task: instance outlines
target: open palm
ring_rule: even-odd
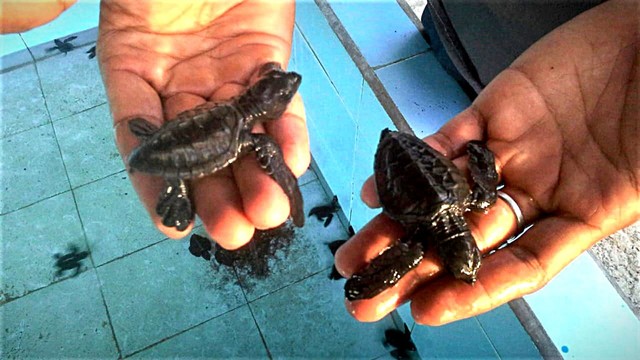
[[[637,21],[634,17],[633,5],[615,1],[603,4],[567,23],[535,44],[487,86],[470,107],[425,141],[451,158],[461,169],[465,167],[464,145],[470,140],[483,139],[496,156],[498,171],[505,186],[503,190],[514,198],[523,211],[525,223],[534,226],[511,245],[485,257],[475,285],[471,286],[448,275],[440,276],[442,266],[434,253],[427,253],[422,263],[392,288],[371,299],[349,302],[347,306],[355,317],[364,321],[375,321],[406,301],[411,300],[413,317],[420,323],[441,324],[479,314],[542,287],[565,266],[597,241],[640,218],[639,100],[638,47]],[[399,226],[381,214],[340,249],[336,257],[338,268],[345,276],[350,276],[401,235]],[[485,252],[501,244],[516,231],[516,219],[508,205],[501,199],[486,215],[468,214],[468,220],[479,247]],[[362,192],[363,201],[372,206],[379,206],[372,181],[367,181]]]
[[[140,117],[158,125],[175,117],[178,113],[207,101],[222,101],[237,95],[250,85],[255,70],[265,62],[278,62],[285,68],[290,54],[294,15],[294,3],[237,1],[219,2],[191,1],[187,2],[114,1],[102,2],[97,50],[101,69],[115,124],[117,146],[125,159],[138,142],[126,125],[129,119]],[[195,209],[209,234],[225,248],[237,248],[248,241],[256,228],[271,228],[284,222],[289,214],[288,199],[278,185],[262,171],[255,160],[250,156],[239,160],[230,167],[211,176],[195,181],[193,187]],[[281,119],[256,130],[267,132],[280,144],[287,164],[296,176],[301,176],[310,162],[308,139],[301,100],[298,96]],[[156,226],[170,237],[178,238],[187,234],[190,228],[182,232],[164,226],[154,210],[162,184],[162,179],[135,173],[130,175],[133,184]]]

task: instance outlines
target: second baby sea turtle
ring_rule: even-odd
[[[345,295],[350,300],[371,298],[397,283],[399,279],[421,262],[424,249],[433,244],[446,269],[457,278],[469,283],[474,283],[481,263],[481,255],[463,215],[466,210],[483,211],[496,202],[498,178],[493,154],[481,142],[472,141],[467,144],[469,159],[468,165],[470,176],[474,183],[471,189],[463,173],[448,159],[414,135],[384,129],[375,155],[374,174],[377,191],[384,213],[402,225],[406,234],[400,241],[383,252],[362,270],[351,277],[345,285]]]
[[[81,261],[89,256],[89,251],[80,251],[76,245],[73,244],[69,246],[69,252],[65,254],[58,253],[54,254],[55,266],[57,269],[56,273],[56,277],[62,276],[66,271],[71,270],[75,270],[72,276],[70,277],[74,277],[78,275],[82,269],[82,265]]]
[[[55,46],[46,49],[47,53],[52,51],[57,50],[62,53],[66,54],[74,49],[75,47],[71,41],[75,40],[78,36],[71,36],[63,40],[57,39],[54,40],[54,42]]]
[[[301,83],[301,76],[294,72],[286,72],[277,63],[266,63],[257,70],[257,81],[241,95],[224,103],[206,103],[178,114],[176,118],[159,127],[142,118],[136,118],[129,121],[129,130],[141,140],[141,144],[133,150],[128,159],[130,171],[138,171],[162,177],[166,180],[165,190],[161,193],[156,209],[164,225],[181,230],[186,229],[194,217],[187,181],[212,174],[224,168],[250,152],[255,152],[259,164],[282,188],[289,199],[292,219],[295,225],[301,227],[304,223],[303,202],[296,178],[285,163],[280,147],[269,135],[250,132],[256,123],[280,119]]]

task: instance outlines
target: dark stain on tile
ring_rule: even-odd
[[[292,223],[288,221],[280,227],[263,231],[257,230],[254,236],[250,242],[237,250],[229,251],[215,244],[214,257],[215,261],[222,265],[233,266],[240,272],[250,277],[260,279],[265,279],[270,275],[269,260],[275,258],[277,252],[282,252],[286,255],[295,235],[295,231]]]

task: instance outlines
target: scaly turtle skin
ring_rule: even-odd
[[[467,210],[484,211],[496,202],[498,178],[493,154],[480,142],[474,141],[468,143],[467,148],[469,155],[469,170],[474,183],[472,190],[464,176],[451,161],[415,136],[384,129],[375,155],[374,172],[377,191],[384,213],[404,226],[406,234],[400,241],[383,252],[361,271],[352,276],[345,285],[345,295],[350,300],[371,298],[397,283],[400,278],[419,264],[423,256],[424,249],[433,244],[445,266],[455,277],[469,283],[474,283],[481,263],[481,255],[471,234],[463,214]]]
[[[274,140],[266,134],[255,134],[250,131],[257,122],[276,120],[281,117],[300,85],[301,76],[294,72],[284,72],[277,63],[266,63],[257,70],[257,82],[244,93],[226,103],[206,103],[178,114],[176,118],[158,127],[140,117],[129,121],[129,128],[141,141],[140,146],[134,149],[127,160],[131,172],[138,171],[163,177],[167,184],[159,199],[156,210],[164,225],[183,231],[193,221],[194,213],[186,181],[212,174],[224,168],[251,151],[255,152],[259,164],[282,188],[288,197],[294,224],[300,227],[304,224],[303,202],[296,178],[284,162],[282,151]]]

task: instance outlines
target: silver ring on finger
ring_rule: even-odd
[[[498,189],[497,193],[498,197],[499,197],[507,203],[513,212],[516,218],[516,235],[522,232],[524,228],[524,219],[522,211],[517,203],[511,196],[504,192]]]

